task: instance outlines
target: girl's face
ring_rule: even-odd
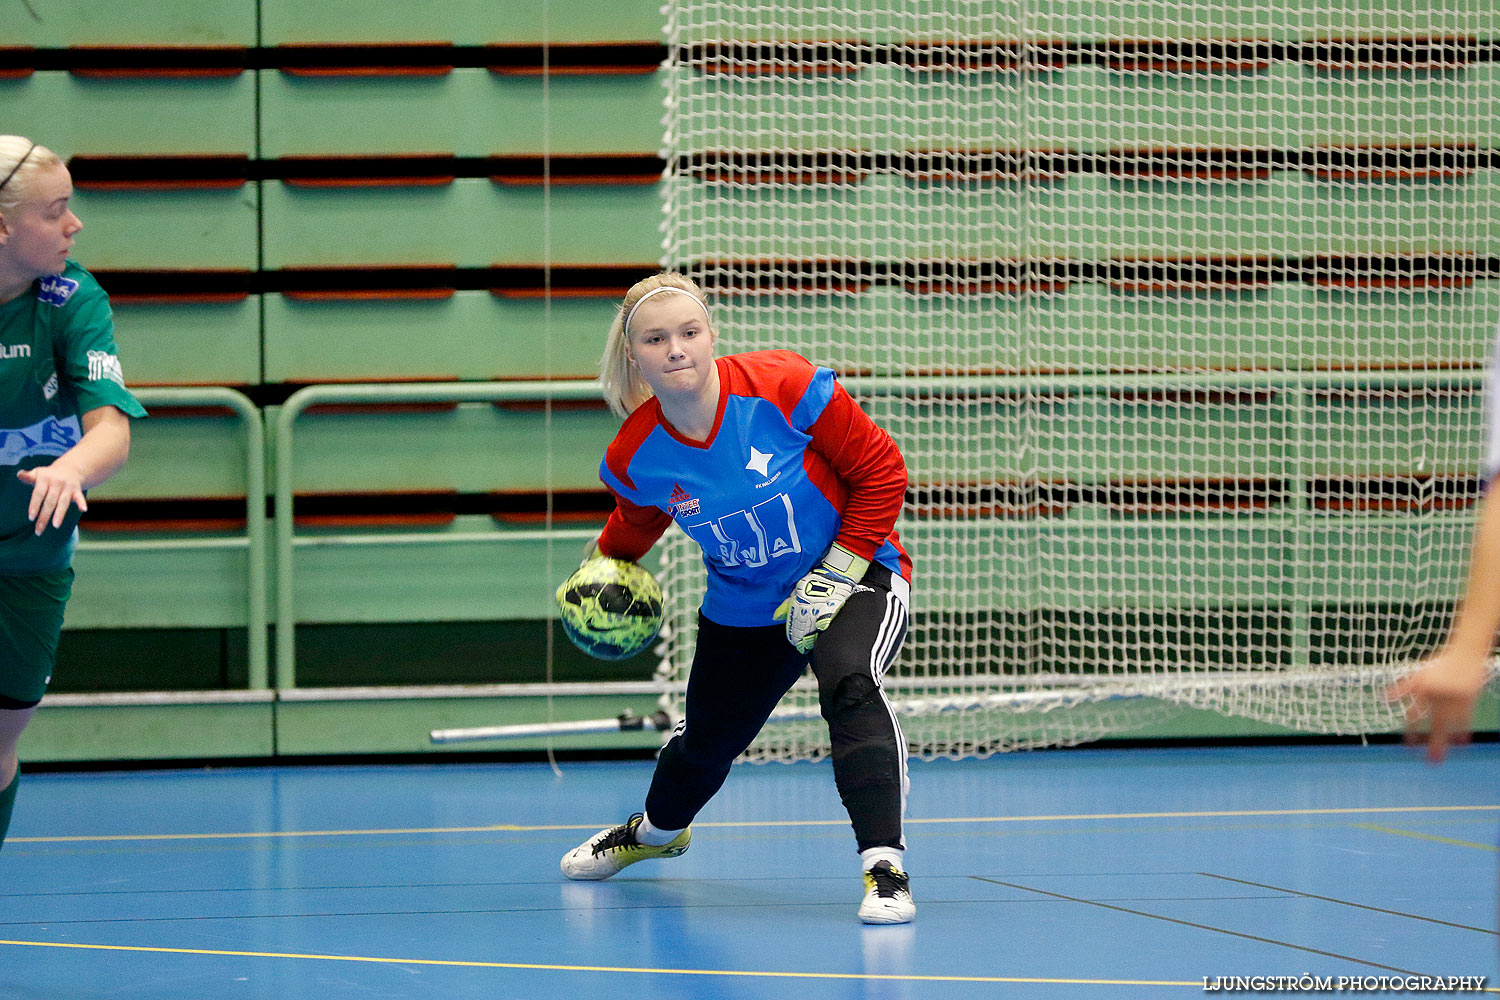
[[[652,391],[659,397],[690,396],[702,392],[711,383],[714,371],[713,347],[715,335],[702,306],[690,293],[671,292],[654,296],[639,307],[631,318],[628,340],[631,359]]]
[[[49,169],[28,175],[21,193],[21,203],[0,216],[0,283],[7,279],[27,283],[39,277],[60,273],[82,223],[69,207],[73,188],[67,167],[60,163]]]

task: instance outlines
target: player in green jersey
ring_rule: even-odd
[[[19,780],[17,745],[50,679],[73,575],[71,560],[79,517],[87,508],[86,491],[104,481],[124,464],[129,451],[130,419],[146,413],[125,386],[114,341],[112,316],[107,295],[90,274],[68,256],[82,224],[70,208],[72,181],[65,163],[49,149],[19,136],[0,135],[0,845],[8,828]]]

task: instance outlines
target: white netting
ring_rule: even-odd
[[[1206,708],[1313,732],[1383,731],[1398,722],[1377,691],[1440,638],[1467,557],[1482,431],[1479,384],[1497,309],[1495,114],[1500,88],[1492,4],[1475,0],[1389,3],[973,2],[719,3],[670,3],[664,261],[701,278],[716,305],[724,352],[788,346],[833,369],[905,451],[913,483],[899,528],[916,562],[913,630],[889,683],[916,753],[958,755],[1127,733],[1185,707]],[[677,680],[687,667],[703,575],[696,547],[678,533],[667,540],[668,666]],[[827,733],[815,720],[767,726],[752,759],[819,756]],[[815,693],[799,689],[785,705],[793,716],[816,707]]]

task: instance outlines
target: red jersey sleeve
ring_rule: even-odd
[[[607,449],[601,471],[601,478],[615,501],[615,505],[598,540],[599,552],[609,557],[637,561],[646,554],[671,523],[671,515],[658,507],[638,504],[624,495],[604,475],[605,470],[624,488],[633,491],[635,486],[629,474],[631,457],[660,422],[658,403],[653,398],[629,416]]]
[[[611,489],[616,505],[609,517],[598,541],[598,547],[601,554],[614,558],[637,561],[643,558],[671,523],[671,516],[660,508],[637,505]]]
[[[892,533],[903,504],[908,481],[904,459],[892,438],[865,413],[840,384],[835,383],[830,400],[809,430],[812,448],[822,455],[847,487],[848,495],[843,507],[840,531],[834,542],[868,560]]]

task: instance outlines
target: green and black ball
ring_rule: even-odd
[[[637,563],[597,555],[588,560],[557,589],[556,598],[564,632],[579,649],[596,658],[610,661],[623,659],[641,652],[657,637],[662,625],[662,590],[653,575]]]

